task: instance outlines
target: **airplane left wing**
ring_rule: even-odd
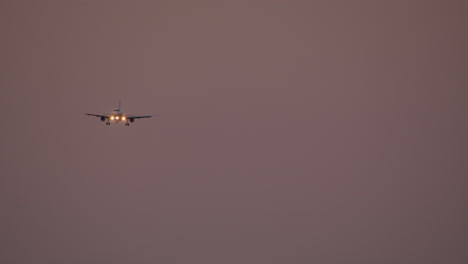
[[[147,115],[145,116],[127,116],[127,118],[139,119],[144,118],[150,118],[154,116],[160,116],[158,115]]]

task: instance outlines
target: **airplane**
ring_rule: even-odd
[[[84,113],[87,115],[92,116],[99,117],[102,122],[106,121],[106,125],[110,125],[112,123],[110,122],[119,123],[120,121],[125,122],[125,126],[128,126],[136,120],[136,119],[149,118],[153,116],[160,116],[158,115],[146,115],[142,116],[128,115],[124,114],[121,110],[121,101],[119,98],[119,103],[118,108],[114,109],[112,113],[110,114],[100,115],[96,114]]]

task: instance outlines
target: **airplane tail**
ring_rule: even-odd
[[[121,110],[121,98],[119,98],[119,102],[118,109]]]

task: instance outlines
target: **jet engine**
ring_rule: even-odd
[[[100,118],[102,122],[103,120],[103,123],[106,119],[106,117],[105,116],[101,116]]]
[[[130,120],[129,121],[132,123],[136,120],[132,117],[128,119]]]

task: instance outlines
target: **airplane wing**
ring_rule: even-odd
[[[102,117],[109,118],[109,115],[99,115],[95,114],[85,113],[86,115],[93,116],[101,118]]]
[[[152,115],[140,116],[136,116],[130,115],[126,117],[129,118],[139,119],[144,118],[150,118],[154,116],[160,116],[158,115]]]

